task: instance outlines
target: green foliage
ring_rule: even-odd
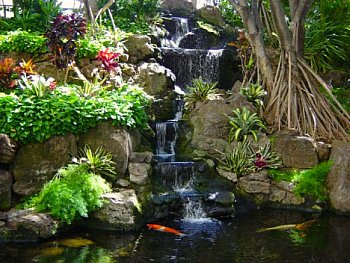
[[[242,110],[238,108],[233,111],[234,117],[228,116],[229,122],[231,126],[229,136],[229,143],[235,140],[238,141],[247,140],[248,135],[252,135],[255,141],[258,141],[257,134],[260,130],[265,130],[266,126],[256,113],[251,113],[245,106]]]
[[[255,168],[253,163],[254,159],[254,158],[251,153],[251,151],[250,144],[248,140],[244,140],[243,142],[238,142],[237,147],[222,161],[220,161],[219,167],[223,169],[228,171],[233,172],[239,177],[246,175],[255,171]]]
[[[306,23],[305,46],[305,57],[314,70],[324,72],[342,64],[345,65],[349,62],[350,52],[350,48],[348,44],[350,41],[350,2],[346,0],[327,1],[323,0],[319,0],[315,2]]]
[[[160,5],[160,0],[145,0],[141,1],[137,0],[119,0],[114,2],[114,3],[110,8],[112,12],[115,22],[116,26],[123,30],[127,32],[140,33],[147,33],[150,31],[150,27],[157,18],[158,14],[157,12]],[[101,7],[109,1],[107,0],[99,0],[99,6]]]
[[[52,79],[51,81],[50,79],[46,80],[45,77],[38,75],[32,75],[29,80],[26,76],[22,76],[20,82],[19,80],[19,84],[24,93],[31,97],[33,96],[36,97],[44,97],[48,95],[51,90],[51,87],[55,89],[55,84]],[[54,83],[54,85],[51,84]]]
[[[203,29],[208,32],[213,34],[219,36],[220,33],[219,32],[215,27],[215,26],[212,25],[203,21],[197,21],[197,24],[199,28]]]
[[[293,180],[296,184],[294,191],[296,195],[303,196],[310,196],[321,201],[327,201],[327,193],[326,182],[327,176],[332,166],[332,162],[325,162],[319,164],[312,169],[303,171],[299,173],[294,176]]]
[[[69,224],[80,217],[88,217],[88,213],[103,206],[101,195],[110,191],[111,189],[105,180],[99,176],[89,172],[87,164],[76,165],[72,164],[65,168],[60,169],[56,177],[45,185],[38,195],[30,200],[28,206],[33,207],[40,212],[49,212],[54,217]]]
[[[77,42],[78,49],[77,52],[76,57],[79,58],[95,58],[97,55],[99,50],[103,49],[104,47],[104,45],[99,41],[91,37],[85,37],[87,38],[79,39]]]
[[[6,31],[11,31],[21,29],[27,31],[33,31],[41,33],[44,33],[53,19],[61,10],[60,4],[57,3],[57,0],[52,0],[20,1],[16,0],[18,1],[14,1],[14,18],[2,19],[0,21],[0,26],[1,30]]]
[[[248,86],[244,87],[241,88],[240,93],[241,94],[245,96],[249,102],[252,102],[254,106],[258,108],[263,107],[264,102],[263,101],[264,96],[268,93],[263,89],[264,88],[260,85],[256,84],[249,84]]]
[[[201,77],[198,79],[194,79],[192,82],[192,86],[188,88],[188,93],[186,93],[184,98],[185,102],[185,108],[190,110],[194,108],[196,103],[196,102],[210,100],[219,98],[219,95],[217,94],[218,90],[216,87],[218,83],[216,82],[214,83],[204,82]]]
[[[226,22],[227,23],[232,26],[242,28],[244,28],[244,26],[240,16],[230,3],[229,0],[221,0],[219,4],[219,8]]]
[[[327,199],[326,179],[333,163],[329,161],[328,162],[324,162],[317,165],[311,169],[302,171],[292,170],[287,171],[269,170],[269,176],[273,178],[276,181],[285,180],[283,181],[294,182],[296,186],[293,191],[296,195],[301,196],[310,196],[321,201],[326,201]]]
[[[333,87],[332,92],[336,97],[337,99],[348,113],[350,113],[350,89],[348,88],[342,87],[338,87],[340,88],[334,88]]]
[[[150,98],[138,87],[125,84],[117,90],[107,91],[101,92],[98,97],[81,97],[75,92],[74,88],[63,87],[59,87],[49,93],[44,97],[33,96],[26,93],[19,95],[8,95],[2,94],[0,97],[0,133],[8,134],[11,138],[22,143],[27,143],[31,141],[42,141],[49,138],[54,135],[63,135],[67,133],[71,133],[78,134],[86,132],[89,128],[96,126],[98,122],[109,120],[117,127],[122,126],[132,128],[138,127],[141,128],[147,127],[147,115],[144,108],[149,104]]]
[[[74,157],[73,162],[81,164],[85,163],[88,165],[89,171],[90,172],[101,176],[105,178],[106,179],[115,179],[116,175],[115,167],[115,163],[116,162],[112,161],[112,157],[111,153],[108,153],[100,147],[97,148],[95,152],[92,151],[90,147],[86,145],[83,150],[79,150],[79,159],[75,158]]]
[[[28,53],[32,55],[37,55],[48,52],[46,45],[46,38],[42,36],[37,33],[32,33],[20,30],[9,32],[6,34],[0,36],[0,53],[15,52],[19,52]]]

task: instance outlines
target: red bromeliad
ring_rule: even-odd
[[[107,48],[104,50],[100,50],[98,53],[97,58],[102,64],[105,70],[106,70],[109,72],[117,68],[119,65],[117,61],[114,60],[120,56],[120,53],[111,51]]]

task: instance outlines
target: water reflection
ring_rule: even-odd
[[[149,230],[145,228],[140,231],[121,234],[116,232],[90,231],[79,231],[79,235],[73,233],[58,239],[36,244],[0,244],[0,262],[16,263],[27,262],[85,262],[92,263],[107,262],[133,263],[142,262],[199,262],[203,263],[222,262],[319,262],[349,262],[350,254],[350,221],[348,217],[317,215],[288,211],[264,210],[250,213],[225,221],[213,220],[170,220],[157,223],[178,229],[186,235],[181,236]],[[306,230],[291,229],[283,231],[268,231],[260,233],[256,230],[286,224],[296,224],[314,219],[317,221]]]

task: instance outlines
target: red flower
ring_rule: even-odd
[[[113,70],[119,66],[117,61],[114,60],[120,56],[120,53],[111,51],[107,48],[104,50],[100,50],[98,53],[97,58],[102,64],[105,70],[106,70],[109,72]]]
[[[254,164],[259,168],[262,168],[266,166],[267,165],[267,161],[262,157],[260,153],[256,153]]]

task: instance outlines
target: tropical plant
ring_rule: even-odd
[[[239,177],[246,175],[255,171],[255,167],[253,162],[254,158],[251,153],[250,144],[248,140],[244,140],[243,142],[238,142],[237,146],[227,155],[223,161],[219,160],[220,163],[219,166],[221,168],[228,171],[233,172]]]
[[[255,84],[250,84],[246,86],[241,88],[240,93],[241,94],[245,96],[249,102],[252,102],[254,106],[258,108],[263,107],[264,101],[263,103],[263,98],[266,96],[267,92],[263,89],[261,85]]]
[[[29,77],[26,76],[26,75],[22,75],[24,76],[21,76],[21,80],[18,81],[18,83],[23,92],[29,95],[30,96],[34,96],[39,98],[44,97],[51,91],[55,89],[56,87],[56,83],[53,78],[45,79],[45,77],[43,76],[37,75],[33,75]]]
[[[104,88],[97,82],[96,83],[92,83],[88,81],[84,81],[83,84],[83,86],[77,86],[76,89],[77,94],[82,97],[89,97],[98,95]]]
[[[109,72],[110,72],[116,69],[119,65],[117,61],[115,61],[120,55],[120,53],[109,50],[109,48],[107,48],[103,50],[98,51],[97,60],[101,62],[103,69]]]
[[[275,169],[281,166],[282,164],[280,157],[277,152],[271,149],[271,145],[270,142],[266,142],[263,146],[259,146],[259,150],[255,152],[251,147],[250,149],[255,158],[253,162],[258,170],[260,169],[267,168]]]
[[[111,189],[107,182],[101,177],[90,172],[87,164],[71,164],[66,167],[59,170],[57,175],[50,182],[46,183],[38,195],[32,198],[26,206],[29,207],[35,207],[36,210],[40,212],[49,212],[54,217],[69,224],[80,217],[88,217],[88,213],[103,206],[102,194],[109,192]]]
[[[229,139],[228,137],[229,142],[236,141],[243,141],[247,139],[248,135],[252,135],[255,141],[259,139],[257,137],[259,130],[265,130],[266,127],[263,121],[259,117],[256,113],[251,113],[247,108],[243,107],[242,110],[238,108],[233,111],[234,116],[227,116],[231,127],[229,134]]]
[[[14,71],[15,71],[19,74],[23,76],[24,75],[37,75],[37,71],[36,73],[34,70],[36,66],[34,64],[32,59],[31,59],[27,61],[26,62],[23,58],[22,61],[23,62],[19,62],[19,66],[15,67]]]
[[[185,108],[189,110],[193,109],[195,106],[196,102],[210,100],[217,99],[221,97],[217,94],[218,90],[216,87],[218,83],[217,82],[213,83],[208,82],[204,82],[201,77],[198,79],[193,79],[192,82],[192,86],[188,87],[188,93],[186,93],[184,97],[185,103]]]
[[[111,153],[108,153],[100,147],[97,148],[95,152],[93,152],[89,146],[85,145],[84,149],[79,150],[79,157],[72,160],[75,163],[84,164],[84,163],[88,165],[89,171],[90,172],[101,176],[105,178],[106,179],[116,179],[115,163],[116,162],[112,161],[112,157]]]
[[[5,58],[2,60],[0,60],[0,91],[7,91],[15,88],[17,83],[13,76],[15,67],[15,63],[13,59],[11,58]]]
[[[77,49],[77,42],[80,37],[84,37],[87,29],[86,26],[86,22],[84,18],[73,13],[74,14],[68,15],[58,15],[54,20],[51,27],[45,34],[48,40],[47,44],[50,50],[54,57],[54,63],[58,69],[63,69],[67,68],[70,62],[74,61]]]
[[[236,10],[233,9],[229,1],[230,0],[221,0],[219,3],[219,8],[223,17],[228,24],[234,27],[244,28],[242,21],[239,15]]]

